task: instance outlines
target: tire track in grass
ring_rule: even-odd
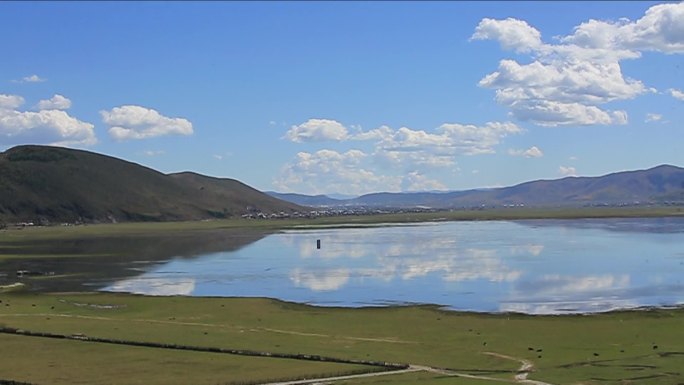
[[[242,355],[334,362],[353,364],[361,364],[384,367],[387,371],[370,373],[292,381],[264,383],[263,385],[302,385],[388,375],[393,374],[402,374],[422,371],[441,375],[497,382],[537,385],[554,385],[549,383],[528,379],[529,373],[535,370],[533,361],[492,352],[484,352],[483,354],[503,359],[520,362],[521,365],[513,379],[506,379],[458,372],[453,370],[422,365],[392,363],[377,361],[348,360],[314,355],[291,355],[278,353],[199,347],[170,344],[148,343],[87,337],[82,335],[62,335],[47,333],[42,333],[10,328],[0,328],[0,332],[7,333],[41,337],[71,339],[92,342],[111,343],[128,345],[187,350],[206,351]],[[416,343],[414,342],[391,339],[354,337],[300,332],[266,328],[242,328],[238,326],[165,320],[141,319],[128,319],[126,321],[193,326],[224,328],[255,331],[262,331],[320,338],[336,338],[374,342],[393,343]],[[47,316],[112,321],[124,321],[117,318],[94,316],[89,316],[66,314],[35,313],[31,314],[5,314],[0,316],[34,317],[42,317]]]
[[[209,323],[191,322],[168,320],[146,319],[126,319],[124,320],[116,318],[99,316],[90,316],[71,314],[39,313],[17,313],[13,314],[0,314],[0,317],[54,317],[73,318],[95,320],[106,321],[135,322],[161,324],[207,327],[214,328],[235,329],[239,331],[267,332],[309,337],[342,339],[356,341],[404,344],[419,344],[415,341],[407,341],[396,338],[381,338],[359,337],[334,335],[302,332],[278,329],[258,327],[243,327],[236,325],[215,324]]]
[[[551,384],[540,381],[528,379],[529,374],[534,371],[534,362],[524,359],[501,354],[493,352],[484,352],[483,354],[503,359],[515,361],[522,363],[516,375],[515,374],[514,381],[518,383],[533,385],[553,385]]]

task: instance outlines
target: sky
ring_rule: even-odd
[[[0,152],[20,144],[41,144],[83,149],[122,158],[166,173],[192,171],[216,177],[237,179],[263,191],[357,195],[374,192],[453,190],[507,186],[538,179],[555,179],[567,176],[597,176],[625,170],[645,169],[662,164],[684,165],[684,2],[543,2],[410,2],[0,2]]]

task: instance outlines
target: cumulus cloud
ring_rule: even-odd
[[[559,173],[563,176],[576,176],[577,174],[576,168],[571,166],[559,166]]]
[[[164,155],[166,152],[162,150],[145,150],[144,152],[143,150],[143,155],[150,157],[161,156],[159,155]]]
[[[668,90],[670,93],[673,98],[684,101],[684,92],[680,90],[672,88]]]
[[[476,28],[470,40],[497,40],[503,49],[530,55],[532,60],[529,64],[521,64],[514,60],[506,59],[501,61],[497,70],[481,79],[479,86],[496,90],[496,101],[510,109],[515,118],[545,126],[572,125],[618,125],[627,123],[626,111],[605,109],[601,106],[612,101],[628,100],[655,90],[644,85],[641,81],[625,77],[620,66],[620,60],[640,58],[642,51],[654,51],[664,53],[684,53],[684,3],[658,5],[650,8],[642,18],[634,22],[624,18],[616,22],[591,20],[576,27],[572,35],[558,37],[559,44],[549,44],[542,42],[540,32],[523,21],[509,18],[504,20],[483,19]]]
[[[56,109],[50,109],[35,111],[19,111],[25,100],[21,96],[0,94],[0,143],[6,144],[41,143],[62,146],[71,146],[78,145],[87,146],[95,144],[97,140],[94,131],[94,125],[81,121],[64,111]]]
[[[285,136],[285,138],[294,142],[309,142],[332,141],[341,141],[348,138],[348,129],[340,123],[334,120],[324,119],[310,119],[299,125],[292,126]]]
[[[470,40],[494,40],[498,41],[503,49],[508,50],[513,50],[517,52],[524,53],[530,52],[540,48],[542,46],[541,33],[524,21],[511,18],[503,20],[497,20],[485,18],[477,26]]]
[[[443,190],[447,190],[447,187],[442,183],[437,180],[433,179],[421,174],[417,171],[413,171],[409,173],[402,179],[401,186],[402,191],[424,191]]]
[[[37,109],[42,110],[68,110],[71,106],[71,100],[59,94],[55,94],[52,98],[45,100],[40,100],[36,107]]]
[[[13,82],[18,83],[32,83],[45,82],[47,79],[42,78],[35,74],[32,75],[28,76],[26,76],[19,80],[13,80]]]
[[[116,107],[109,111],[100,111],[104,123],[110,126],[108,132],[115,140],[144,139],[174,134],[183,135],[191,135],[193,132],[193,127],[191,122],[183,118],[170,118],[162,115],[156,110],[134,105],[123,105],[125,106]]]
[[[653,122],[657,122],[662,121],[663,117],[661,114],[651,113],[647,113],[645,121],[646,123]]]
[[[481,125],[446,123],[430,131],[417,130],[406,127],[396,129],[384,126],[364,132],[360,127],[353,127],[353,134],[346,130],[337,132],[339,140],[373,142],[373,151],[368,153],[357,150],[339,152],[325,149],[314,153],[300,152],[293,161],[284,166],[279,177],[273,182],[275,187],[283,191],[307,192],[316,194],[333,192],[357,195],[370,192],[385,191],[406,191],[444,190],[447,186],[428,175],[436,169],[456,166],[456,157],[495,153],[494,147],[506,136],[523,132],[521,128],[511,122],[489,122]],[[319,134],[324,131],[318,128],[299,131],[301,127],[321,127],[320,122],[326,122],[325,127],[343,127],[333,120],[318,119],[315,124],[294,126],[290,132],[292,141],[300,137],[325,137],[333,138],[332,134]],[[390,168],[393,175],[377,173],[378,167]]]
[[[15,109],[19,108],[20,106],[24,104],[24,98],[20,96],[16,95],[12,95],[0,94],[0,110],[4,110]]]
[[[539,147],[533,146],[526,150],[517,150],[513,149],[509,150],[509,155],[516,156],[522,156],[528,158],[536,158],[543,157],[543,152],[538,148]]]
[[[643,17],[634,22],[624,18],[617,21],[605,21],[591,20],[576,27],[573,34],[562,39],[563,42],[589,48],[615,50],[653,51],[671,54],[676,53],[684,53],[684,2],[673,4],[664,4],[656,5],[648,9]]]
[[[517,134],[523,131],[519,126],[509,122],[489,122],[480,126],[455,123],[445,123],[432,132],[421,130],[415,130],[405,127],[395,129],[385,126],[365,132],[360,132],[352,137],[356,140],[375,140],[375,155],[391,163],[407,165],[409,169],[417,167],[442,167],[455,165],[455,157],[462,155],[473,155],[495,153],[494,147],[505,137],[511,134]]]
[[[279,189],[286,192],[295,191],[301,192],[305,191],[316,194],[335,192],[347,194],[361,194],[371,191],[399,191],[400,178],[378,175],[362,166],[362,162],[368,155],[362,151],[353,149],[343,153],[332,150],[323,149],[314,153],[304,152],[299,152],[293,161],[285,165],[281,171],[280,176],[274,181],[274,185]]]

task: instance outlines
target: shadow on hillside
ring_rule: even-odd
[[[209,231],[156,235],[108,237],[46,241],[7,245],[0,243],[0,254],[13,254],[26,255],[26,258],[14,258],[0,262],[0,286],[17,282],[25,283],[30,291],[45,292],[80,291],[96,291],[116,281],[137,276],[173,258],[194,258],[205,254],[226,251],[235,251],[259,240],[270,234],[265,232],[238,230],[214,230]]]

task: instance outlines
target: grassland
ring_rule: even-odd
[[[0,293],[0,325],[34,331],[148,342],[254,350],[284,354],[311,354],[354,360],[387,361],[445,369],[449,372],[420,372],[384,377],[349,380],[348,384],[390,383],[395,384],[468,384],[493,383],[492,378],[512,382],[523,361],[533,364],[528,378],[552,384],[684,384],[684,334],[680,331],[684,320],[684,310],[658,310],[618,312],[596,315],[558,316],[492,315],[444,311],[432,306],[351,309],[313,307],[266,299],[226,298],[150,297],[117,294],[63,294],[41,295],[22,293]],[[18,346],[10,364],[0,364],[0,378],[39,382],[31,374],[30,367],[39,367],[45,383],[56,383],[49,378],[77,378],[95,375],[76,371],[70,376],[48,365],[56,360],[78,360],[83,353],[94,361],[112,349],[112,356],[125,355],[126,347],[101,347],[96,343],[73,341],[47,341],[37,337],[1,336],[2,346]],[[293,361],[286,365],[275,358],[237,357],[246,361],[221,358],[225,363],[230,381],[264,380],[314,373],[354,371],[359,367],[315,367],[306,361]],[[166,358],[155,349],[135,348],[135,356],[142,366],[132,366],[131,373],[142,369],[148,361],[151,368],[162,368],[186,357],[203,373],[217,364],[215,355],[173,352],[178,358]],[[136,383],[127,373],[131,360],[106,359],[113,372],[124,375],[110,377],[111,383]],[[30,349],[49,345],[55,354],[30,355]],[[198,377],[185,383],[224,383]],[[163,383],[163,375],[160,380],[150,378],[147,383]],[[470,375],[476,378],[454,377],[448,374]],[[13,368],[28,368],[25,372]]]
[[[261,382],[277,378],[288,379],[303,378],[370,370],[362,366],[309,362],[294,362],[290,360],[246,357],[199,352],[190,352],[130,346],[122,346],[11,335],[0,335],[3,357],[0,361],[0,378],[39,384],[110,384],[114,383],[143,384],[232,384]]]
[[[335,383],[352,385],[371,384],[492,384],[500,381],[526,383],[519,370],[527,364],[528,379],[554,385],[563,384],[684,384],[684,309],[630,311],[591,315],[557,316],[493,315],[444,311],[432,306],[348,309],[313,307],[260,298],[216,298],[150,297],[120,294],[67,293],[37,294],[0,287],[0,326],[40,332],[143,342],[266,352],[278,355],[317,355],[348,360],[387,361],[431,368],[408,373],[344,380]],[[87,259],[87,265],[100,264],[106,270],[116,269],[116,263],[136,249],[136,258],[164,258],[169,251],[198,252],[239,247],[280,229],[325,226],[371,226],[376,224],[444,220],[497,220],[669,216],[684,215],[678,207],[552,210],[513,209],[320,218],[313,220],[223,220],[196,222],[137,223],[59,227],[40,227],[0,231],[0,260],[10,263],[30,258],[68,257],[73,265]],[[6,334],[0,334],[0,378],[39,384],[213,384],[266,383],[282,379],[307,378],[378,370],[358,365],[158,349]]]
[[[332,227],[338,226],[342,227],[400,223],[414,223],[430,221],[463,221],[549,219],[621,218],[670,217],[684,217],[684,207],[676,206],[645,206],[643,207],[596,207],[574,208],[508,208],[473,210],[461,210],[429,212],[334,216],[311,219],[274,219],[260,220],[238,219],[222,219],[198,221],[170,222],[128,222],[124,223],[68,226],[40,226],[0,230],[0,242],[6,245],[14,242],[93,237],[102,237],[123,236],[136,237],[150,235],[201,232],[210,230],[275,231],[283,229],[317,227],[323,226]]]

